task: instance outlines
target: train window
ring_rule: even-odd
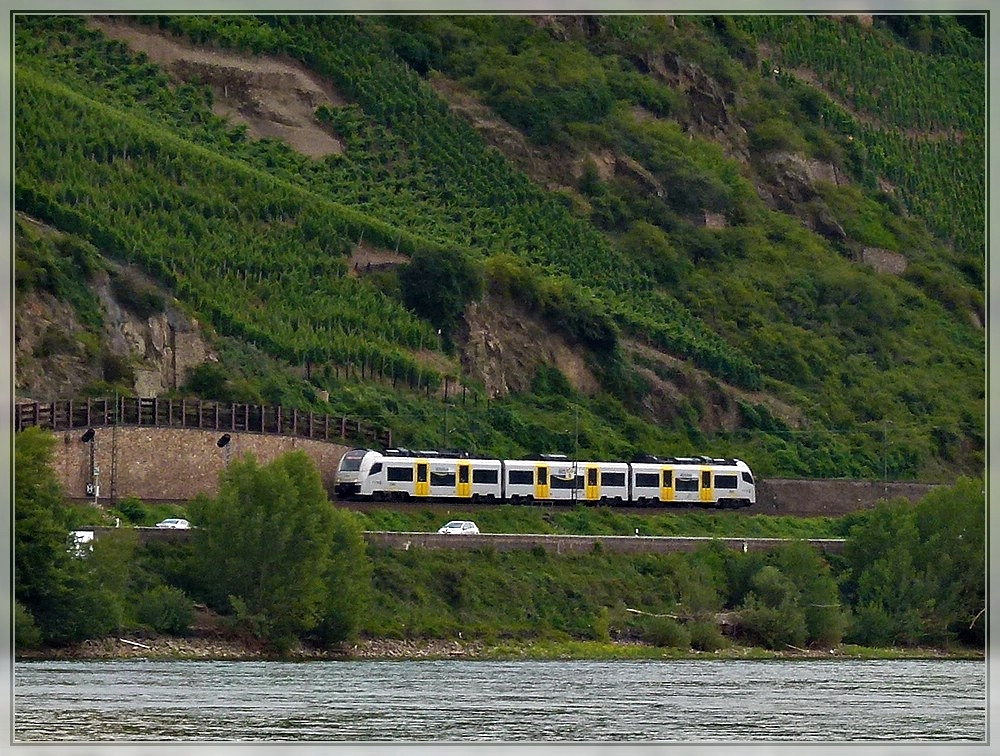
[[[597,468],[587,468],[587,486],[594,486],[598,485],[598,472]]]
[[[532,470],[510,470],[508,478],[510,484],[523,484],[532,485],[534,482],[534,474]]]
[[[612,487],[625,487],[625,473],[615,473],[603,472],[601,478],[602,485]]]
[[[430,484],[433,486],[444,486],[453,487],[455,484],[455,472],[441,472],[431,471],[430,478]]]
[[[416,467],[417,469],[417,482],[423,483],[428,481],[428,471],[429,467],[427,463],[418,463]]]
[[[498,481],[498,471],[496,470],[473,469],[472,474],[473,483],[496,484]]]
[[[368,474],[372,476],[379,474],[381,471],[383,466],[381,462],[375,462],[372,466]]]
[[[742,477],[745,482],[753,486],[754,482],[752,475],[747,471],[742,472]]]
[[[395,467],[391,466],[386,468],[386,473],[388,481],[404,481],[408,482],[413,480],[413,470],[409,467]]]
[[[538,467],[537,470],[537,485],[544,486],[548,485],[548,467]]]
[[[635,485],[638,487],[649,487],[654,488],[658,486],[658,476],[654,473],[636,473],[635,478]]]
[[[699,491],[698,478],[677,478],[676,483],[676,490],[686,492],[695,492]]]
[[[470,469],[468,465],[461,465],[458,470],[458,479],[459,483],[464,484],[469,482],[469,473]]]
[[[353,450],[347,452],[344,456],[341,467],[342,471],[358,471],[365,455],[368,450]]]
[[[702,488],[712,488],[712,474],[710,470],[706,470],[702,472],[702,482],[701,484]]]
[[[551,487],[555,489],[573,489],[575,480],[573,478],[564,478],[553,475],[551,478]]]
[[[725,475],[716,475],[715,480],[715,485],[717,488],[730,489],[736,489],[738,485],[738,479],[736,475],[731,475],[727,474]]]
[[[663,478],[662,486],[665,488],[669,488],[673,487],[673,477],[672,470],[664,470],[662,474]]]

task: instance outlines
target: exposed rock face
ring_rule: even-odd
[[[101,273],[94,279],[93,289],[100,301],[104,317],[104,330],[98,335],[99,347],[78,318],[72,307],[44,292],[34,292],[15,298],[15,390],[17,397],[44,401],[77,398],[88,385],[106,379],[108,356],[131,369],[134,391],[140,396],[157,396],[184,383],[189,369],[205,361],[216,359],[201,333],[199,324],[171,303],[162,312],[143,317],[130,311],[116,298],[107,273]]]
[[[862,251],[862,261],[871,266],[879,273],[887,273],[895,275],[900,275],[905,272],[907,265],[907,260],[903,255],[883,249],[871,247],[864,247]]]
[[[543,364],[553,365],[559,369],[575,389],[584,393],[593,393],[599,389],[599,382],[585,362],[586,352],[547,330],[543,322],[508,303],[500,304],[488,295],[484,300],[467,308],[465,317],[468,334],[463,340],[461,359],[466,374],[484,383],[489,396],[496,397],[512,392],[529,392],[537,370]]]

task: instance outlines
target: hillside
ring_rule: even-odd
[[[399,444],[448,445],[499,454],[557,451],[626,456],[639,452],[737,454],[765,475],[942,480],[983,470],[985,442],[984,269],[985,172],[984,45],[973,24],[885,21],[868,17],[421,17],[100,17],[20,16],[15,19],[16,392],[40,400],[119,391],[273,403],[355,413],[392,426]]]

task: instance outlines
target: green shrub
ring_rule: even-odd
[[[34,351],[35,357],[46,357],[63,354],[75,354],[77,350],[76,343],[72,335],[62,328],[53,324],[48,326]]]
[[[160,633],[171,635],[182,635],[187,632],[194,620],[193,603],[184,592],[171,586],[159,585],[141,594],[136,604],[136,615],[139,622]]]
[[[118,501],[118,509],[127,522],[136,525],[143,525],[148,515],[148,511],[141,499],[135,496],[126,496]]]
[[[696,650],[710,652],[725,648],[730,645],[730,641],[724,636],[715,622],[710,620],[697,620],[687,624],[686,628],[690,634],[692,648]]]
[[[676,620],[666,617],[657,617],[652,619],[643,632],[643,639],[655,646],[685,649],[690,648],[692,640],[690,631],[683,625]]]
[[[19,602],[15,601],[14,608],[14,617],[15,649],[19,651],[40,647],[42,640],[42,634],[30,612]]]
[[[768,649],[779,650],[789,646],[800,646],[805,643],[807,635],[804,616],[801,611],[787,605],[781,608],[775,608],[756,604],[741,611],[739,631],[740,636],[751,645],[758,645]]]
[[[789,121],[781,118],[771,118],[754,127],[750,133],[751,146],[756,150],[763,152],[786,151],[803,153],[807,152],[808,147],[805,140],[796,126]]]
[[[151,285],[144,282],[135,273],[127,272],[114,273],[111,278],[112,290],[122,306],[139,317],[145,318],[164,312],[166,308],[164,296]]]

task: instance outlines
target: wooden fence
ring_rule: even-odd
[[[57,431],[116,425],[148,426],[288,435],[339,443],[345,441],[382,444],[386,447],[392,447],[391,429],[378,427],[342,416],[323,415],[275,406],[183,399],[123,397],[115,399],[94,398],[48,402],[18,402],[15,407],[15,430],[20,431],[32,425]]]

